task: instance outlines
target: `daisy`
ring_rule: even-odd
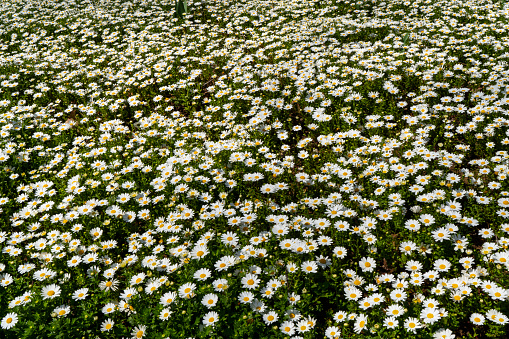
[[[356,317],[355,321],[354,328],[355,333],[359,334],[365,328],[367,324],[367,316],[362,314],[360,314]]]
[[[112,329],[115,322],[111,319],[108,318],[108,319],[104,321],[101,325],[101,331],[105,331],[108,332]]]
[[[168,320],[170,316],[172,313],[169,309],[165,308],[161,310],[159,317],[159,319],[165,321],[163,320]]]
[[[390,282],[394,281],[394,276],[395,275],[386,273],[382,275],[379,278],[381,282]]]
[[[83,258],[83,262],[87,264],[93,263],[97,261],[98,257],[98,254],[96,253],[87,253]]]
[[[123,291],[123,292],[120,296],[121,299],[125,299],[126,300],[130,299],[130,298],[138,293],[136,289],[134,288],[128,288]]]
[[[398,302],[406,300],[407,296],[405,291],[402,289],[394,289],[390,294],[391,299],[395,301],[396,302]]]
[[[433,337],[439,339],[453,339],[456,337],[450,329],[442,329],[444,328],[440,329],[436,332],[434,333]]]
[[[13,282],[13,277],[8,273],[6,273],[1,276],[0,277],[0,285],[3,287],[5,287],[9,285]]]
[[[267,287],[263,289],[262,288],[261,294],[263,298],[267,298],[271,299],[274,294],[274,289],[271,287]]]
[[[251,303],[254,298],[254,294],[248,291],[245,291],[241,293],[238,298],[239,301],[244,304],[248,304]]]
[[[131,278],[130,283],[131,286],[136,285],[142,283],[146,276],[145,273],[139,273]]]
[[[437,308],[439,304],[437,303],[439,302],[434,299],[430,298],[424,299],[422,303],[424,307],[431,308]]]
[[[217,303],[218,299],[218,296],[212,293],[208,293],[210,294],[206,294],[202,299],[201,303],[208,308],[214,307]]]
[[[329,267],[332,263],[328,257],[324,257],[322,254],[322,256],[316,257],[316,262],[321,268],[325,268]]]
[[[279,247],[282,249],[289,249],[293,248],[294,244],[294,243],[293,239],[284,239],[280,242]]]
[[[361,296],[362,294],[360,290],[354,287],[346,287],[344,293],[345,291],[345,296],[350,300],[358,300]]]
[[[9,329],[15,326],[18,321],[18,317],[16,313],[9,313],[2,319],[1,324],[2,329]]]
[[[393,305],[390,305],[386,311],[386,314],[390,315],[390,316],[395,318],[400,316],[404,314],[405,312],[403,307],[397,304]]]
[[[399,322],[395,317],[391,316],[384,319],[384,321],[383,326],[387,328],[392,329],[396,328],[399,326]]]
[[[347,249],[339,246],[334,248],[334,255],[340,258],[340,259],[344,258],[347,254]]]
[[[112,313],[116,310],[117,306],[113,303],[107,303],[104,307],[103,305],[102,311],[104,314],[108,314]]]
[[[277,189],[275,185],[269,184],[264,184],[260,189],[261,193],[266,194],[274,193],[276,190]]]
[[[77,225],[72,226],[72,231],[75,233],[81,231],[81,230],[83,227],[83,225],[81,224],[75,224]]]
[[[213,282],[214,290],[217,292],[221,292],[225,291],[228,287],[228,281],[225,279],[217,279]]]
[[[362,310],[366,310],[370,308],[374,305],[373,301],[371,297],[364,297],[359,303],[360,307]]]
[[[67,316],[70,312],[70,307],[68,306],[63,305],[59,307],[58,307],[53,310],[53,312],[57,314],[57,317],[63,317]]]
[[[106,211],[106,214],[110,215],[108,216],[116,217],[118,215],[122,215],[123,213],[119,207],[115,205],[111,205],[113,206],[108,207]]]
[[[218,313],[213,311],[211,311],[204,315],[202,322],[205,326],[210,326],[215,324],[218,320]]]
[[[199,281],[204,281],[208,279],[211,275],[211,271],[210,270],[206,268],[203,268],[198,270],[194,273],[193,277]]]
[[[302,318],[302,316],[299,310],[298,310],[294,308],[287,310],[285,313],[285,315],[293,321],[297,321]]]
[[[197,245],[199,246],[195,246],[191,252],[190,255],[192,259],[197,259],[199,260],[205,257],[209,252],[206,245],[205,246]]]
[[[504,300],[506,299],[508,295],[508,291],[504,289],[497,286],[494,287],[494,288],[489,291],[489,293],[490,297],[494,300]],[[470,292],[470,291],[466,291],[468,295]],[[468,287],[464,287],[465,290]]]
[[[132,333],[131,331],[132,337],[134,339],[144,338],[143,337],[146,332],[146,326],[142,325],[138,325],[140,326],[135,327],[133,331]]]
[[[227,245],[236,246],[238,243],[239,237],[233,232],[227,232],[221,236],[221,240],[223,244]]]
[[[417,318],[409,318],[405,320],[404,325],[405,329],[409,332],[416,333],[416,330],[422,327],[422,325]]]
[[[13,308],[20,305],[24,305],[24,298],[20,296],[18,296],[9,302],[9,308]]]
[[[476,325],[483,325],[485,321],[485,319],[484,315],[477,313],[473,313],[472,315],[471,313],[470,320],[471,322]]]
[[[102,290],[111,291],[109,290],[115,291],[117,290],[118,280],[114,279],[106,281],[101,281],[99,284],[100,289]]]
[[[399,248],[401,252],[402,252],[405,254],[411,254],[411,252],[417,249],[417,247],[415,243],[411,241],[407,241],[401,243]]]
[[[436,230],[431,232],[433,237],[434,241],[439,242],[441,242],[445,240],[449,240],[450,238],[450,232],[445,227],[441,227]]]
[[[435,221],[434,217],[432,215],[428,214],[424,214],[420,216],[419,220],[423,225],[428,226],[432,225]]]
[[[302,263],[301,268],[305,273],[316,273],[317,271],[318,265],[313,261],[306,261]]]
[[[285,225],[281,224],[277,224],[273,226],[271,231],[276,235],[278,236],[282,236],[286,235],[289,231],[289,228]]]
[[[159,288],[162,284],[156,279],[154,281],[150,281],[145,288],[145,293],[149,294],[150,295]]]
[[[192,283],[186,283],[180,287],[178,291],[181,298],[190,298],[194,296],[194,291],[196,288],[196,284]]]
[[[226,270],[233,265],[234,261],[234,257],[232,257],[226,256],[219,259],[215,264],[215,268],[217,271],[221,271]]]
[[[269,312],[263,315],[263,319],[267,326],[273,323],[279,319],[278,314],[274,311],[269,311]]]
[[[425,308],[421,311],[420,316],[421,320],[422,319],[425,324],[432,324],[440,320],[440,314],[437,308]]]
[[[175,301],[177,297],[177,294],[178,293],[170,291],[172,292],[166,292],[160,299],[160,304],[164,305],[162,306],[167,306],[171,305]]]
[[[439,259],[435,261],[434,265],[434,269],[439,272],[447,272],[449,269],[451,265],[449,261],[444,259]]]
[[[61,290],[62,289],[58,286],[54,284],[53,284],[51,285],[50,285],[43,287],[41,294],[44,300],[47,299],[53,299],[59,296],[60,296]]]
[[[254,274],[249,273],[244,277],[241,280],[241,282],[244,288],[250,289],[254,289],[258,287],[260,281],[258,277]]]
[[[76,290],[73,294],[72,298],[75,300],[84,300],[88,295],[88,288],[83,288]]]
[[[298,321],[296,325],[297,331],[300,333],[304,333],[310,330],[311,328],[306,319],[301,319],[303,320]]]
[[[255,298],[251,304],[250,306],[251,306],[252,311],[257,312],[261,314],[265,311],[266,307],[264,303],[261,301]]]
[[[421,270],[423,266],[422,265],[419,261],[414,260],[410,260],[406,263],[405,267],[407,271],[412,272],[420,271]],[[414,245],[415,247],[415,244]]]
[[[299,295],[294,292],[292,292],[288,297],[288,301],[289,301],[291,305],[295,305],[301,298],[300,295]]]
[[[294,334],[295,332],[295,326],[293,322],[289,321],[286,321],[282,323],[279,328],[283,334],[290,335],[290,336]]]
[[[359,265],[361,268],[363,272],[372,272],[376,267],[376,263],[374,259],[369,257],[363,257],[359,263]]]
[[[327,338],[332,339],[339,339],[340,331],[340,329],[336,326],[331,326],[327,328],[325,334]]]
[[[347,312],[341,311],[339,311],[334,314],[334,320],[337,322],[345,322],[343,321],[347,320]]]
[[[441,286],[439,285],[435,287],[431,290],[433,294],[438,295],[443,295],[445,292],[444,288]]]
[[[318,239],[318,241],[319,245],[324,246],[329,246],[333,244],[333,239],[327,236],[320,236]]]
[[[504,325],[508,323],[509,322],[509,318],[506,315],[499,311],[494,309],[490,309],[486,314],[486,318],[487,318],[495,323],[502,325]]]

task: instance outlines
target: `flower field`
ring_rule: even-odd
[[[8,1],[0,3],[0,338],[282,338],[504,338],[509,327],[509,63],[509,5],[502,1],[376,0],[271,1],[249,0],[188,1],[189,13],[176,17],[174,0]]]

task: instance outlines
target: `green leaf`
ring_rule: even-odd
[[[175,3],[175,16],[181,18],[183,13],[188,13],[187,4],[187,0],[176,0]]]
[[[403,38],[403,44],[406,44],[409,37],[409,33],[406,33],[404,37]]]

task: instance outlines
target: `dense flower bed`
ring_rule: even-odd
[[[0,206],[0,311],[2,338],[394,338],[458,338],[503,337],[508,321],[509,146],[507,36],[509,11],[503,3],[487,1],[269,1],[233,0],[189,2],[190,13],[179,19],[173,17],[174,1],[26,1],[3,1],[0,6]]]

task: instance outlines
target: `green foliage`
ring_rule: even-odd
[[[188,14],[187,0],[175,0],[175,10],[174,17],[181,18],[182,18],[183,14]]]

